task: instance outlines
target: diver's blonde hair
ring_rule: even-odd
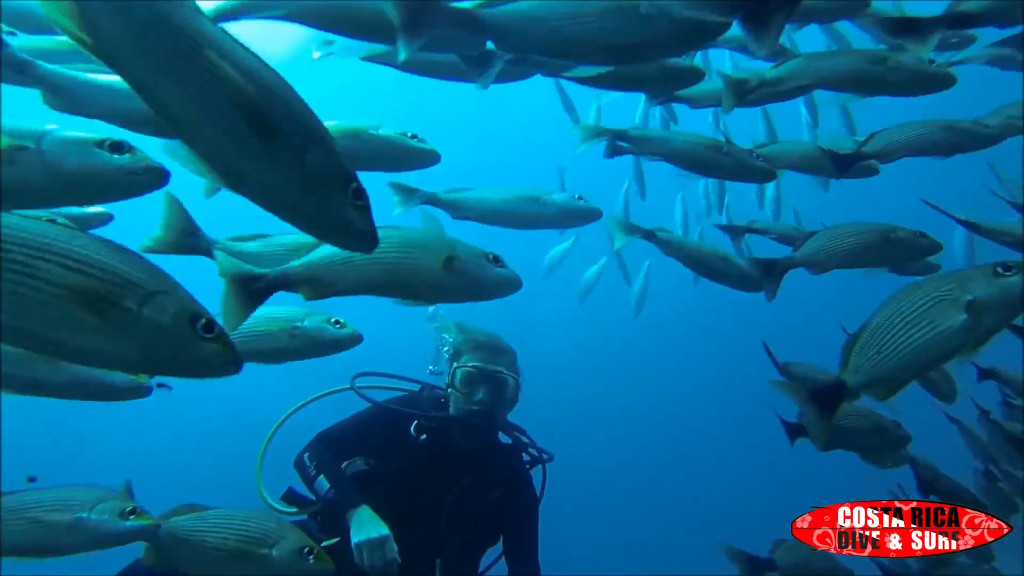
[[[474,361],[495,365],[515,374],[520,375],[517,352],[499,334],[469,324],[461,321],[452,320],[438,326],[438,331],[450,337],[452,351],[449,357],[449,365],[460,362],[463,358],[470,357]]]

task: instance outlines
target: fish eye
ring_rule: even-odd
[[[586,200],[582,195],[578,194],[577,194],[573,196],[573,199],[581,202],[585,202]]]
[[[1020,273],[1020,269],[1012,263],[1008,262],[1002,262],[994,265],[993,270],[996,276],[1007,277],[1014,276]]]
[[[300,551],[301,555],[308,561],[310,562],[314,561],[317,555],[317,551],[314,547],[310,546],[304,546]]]
[[[749,150],[750,154],[756,161],[763,162],[764,160],[763,156],[758,153],[757,151],[753,150]]]
[[[105,138],[97,142],[97,147],[102,150],[116,157],[126,155],[130,153],[134,150],[133,146],[128,142],[124,140],[111,138]]]
[[[356,181],[351,184],[348,190],[348,194],[353,203],[359,206],[367,206],[369,203],[368,195],[366,189],[360,182]]]
[[[414,133],[410,132],[402,132],[401,135],[411,140],[416,141],[420,141],[424,140],[421,137]]]
[[[503,258],[499,255],[495,253],[487,253],[487,260],[493,265],[498,268],[506,268],[507,266]]]
[[[58,218],[51,216],[45,216],[40,218],[42,221],[55,224],[60,224],[61,222]]]
[[[929,236],[926,232],[918,230],[919,231],[915,231],[915,235],[919,238],[928,238]]]
[[[137,506],[133,505],[127,507],[122,510],[121,515],[125,520],[131,520],[137,517],[141,514],[141,509]]]
[[[343,320],[336,317],[333,317],[328,320],[328,324],[333,328],[338,329],[343,329],[346,327],[346,323]]]
[[[216,320],[208,316],[202,316],[194,320],[193,329],[197,334],[206,339],[214,338],[220,334],[221,329]]]

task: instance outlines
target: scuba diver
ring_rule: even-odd
[[[354,376],[351,389],[372,405],[319,432],[298,454],[293,464],[312,499],[289,487],[281,501],[311,513],[294,523],[316,541],[337,540],[324,548],[335,564],[337,575],[399,575],[474,576],[488,572],[503,555],[509,575],[540,575],[538,543],[539,509],[551,454],[539,447],[525,431],[507,420],[521,393],[520,371],[516,351],[496,334],[456,321],[435,323],[444,345],[439,351],[447,361],[447,375],[443,387],[400,376],[378,373],[363,373],[423,384],[419,389],[382,401],[371,399],[356,388]],[[158,570],[136,561],[118,574],[156,576]],[[482,562],[489,549],[500,542],[504,551],[481,570]],[[530,470],[542,466],[541,490],[538,495]],[[439,375],[442,369],[431,366],[431,371]]]

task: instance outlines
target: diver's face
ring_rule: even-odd
[[[452,366],[447,381],[447,387],[450,397],[450,414],[457,416],[464,416],[472,414],[485,414],[500,421],[505,419],[518,402],[520,390],[519,378],[514,374],[496,366],[468,361],[464,361]]]

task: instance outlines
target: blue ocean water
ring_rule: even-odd
[[[911,280],[891,275],[839,271],[818,277],[793,271],[773,303],[705,281],[694,286],[691,273],[640,242],[623,251],[634,276],[650,260],[650,291],[644,313],[633,318],[629,288],[610,266],[588,300],[577,302],[581,274],[610,251],[607,227],[600,223],[581,229],[579,243],[563,267],[545,281],[539,266],[547,251],[565,239],[554,232],[516,232],[442,218],[447,232],[501,254],[525,279],[525,288],[513,297],[489,303],[441,306],[447,315],[497,331],[518,349],[523,371],[523,397],[513,418],[556,455],[541,513],[541,564],[548,574],[732,574],[721,548],[728,544],[763,554],[775,538],[789,537],[790,522],[813,507],[853,500],[884,499],[897,482],[914,489],[908,467],[880,472],[845,452],[818,453],[806,442],[790,448],[772,410],[791,418],[797,409],[767,383],[775,374],[760,345],[765,339],[781,358],[835,366],[844,335],[839,326],[857,327],[886,296]],[[268,430],[287,409],[324,388],[343,385],[356,370],[381,370],[425,378],[436,340],[422,308],[402,307],[383,299],[356,296],[311,304],[355,324],[366,336],[366,343],[339,356],[279,366],[247,365],[240,375],[223,380],[167,381],[175,387],[140,402],[100,404],[5,396],[2,403],[2,489],[24,488],[26,475],[37,475],[41,485],[86,482],[117,485],[129,477],[141,502],[156,512],[188,501],[226,507],[261,507],[255,484],[256,455]],[[396,180],[427,189],[493,185],[555,187],[558,165],[566,166],[567,186],[613,214],[631,160],[603,160],[598,146],[577,153],[578,137],[558,103],[550,79],[537,78],[487,89],[420,78],[356,60],[348,50],[319,61],[309,58],[317,35],[293,24],[243,21],[224,26],[279,70],[323,119],[408,130],[423,136],[443,153],[440,166],[403,174],[362,174],[378,224],[417,224],[416,210],[396,217],[387,181]],[[984,188],[992,183],[987,161],[1018,177],[1021,171],[1021,137],[989,150],[946,160],[909,159],[885,166],[875,179],[836,181],[825,195],[811,178],[788,172],[782,179],[785,220],[796,206],[809,226],[855,220],[884,221],[924,229],[947,246],[940,258],[946,268],[955,267],[952,224],[920,203],[922,197],[975,219],[1008,220],[1014,215]],[[170,187],[210,236],[287,231],[289,227],[231,192],[203,200],[200,180],[163,155],[159,141],[49,110],[34,91],[3,85],[2,123],[44,124],[126,138],[174,170]],[[1022,96],[1020,75],[969,65],[956,70],[960,84],[948,92],[915,99],[877,98],[850,103],[862,135],[906,119],[971,118]],[[911,449],[971,486],[973,461],[935,402],[916,386],[900,394],[887,409],[915,436]],[[297,450],[317,431],[364,406],[357,398],[335,397],[310,408],[287,424],[269,452],[265,476],[272,494],[299,483],[290,464]],[[671,227],[674,198],[682,190],[697,205],[699,179],[655,163],[646,163],[648,199],[631,201],[631,218],[642,225]],[[110,574],[139,555],[140,546],[57,560],[0,562],[3,574]],[[160,193],[109,205],[117,220],[96,233],[134,248],[157,228],[161,209]],[[218,310],[222,283],[212,262],[196,257],[151,256],[211,310]],[[976,384],[969,363],[952,365],[962,392],[950,412],[973,424],[971,396],[992,407],[997,397],[994,384]],[[1002,334],[978,355],[978,361],[1019,370],[1022,361],[1019,341]],[[758,142],[757,110],[738,110],[725,119],[735,140],[746,146]],[[770,106],[782,139],[803,138],[798,101]],[[752,185],[729,183],[730,204],[738,221],[760,218]],[[999,570],[1007,574],[1023,572],[1020,532],[996,544]],[[626,95],[604,104],[604,124],[630,126],[640,97]],[[842,133],[835,95],[818,93],[823,136]],[[682,128],[710,132],[709,111],[676,106]],[[567,90],[584,112],[600,92],[566,82]],[[979,262],[1020,256],[979,239]],[[805,50],[824,45],[819,33],[809,29],[797,35]],[[757,240],[751,245],[758,255],[783,254],[783,248]],[[859,574],[877,573],[867,561],[843,559]],[[273,303],[302,302],[296,295],[278,294]],[[709,228],[706,237],[727,247],[727,239]],[[981,43],[1004,34],[983,30]]]

